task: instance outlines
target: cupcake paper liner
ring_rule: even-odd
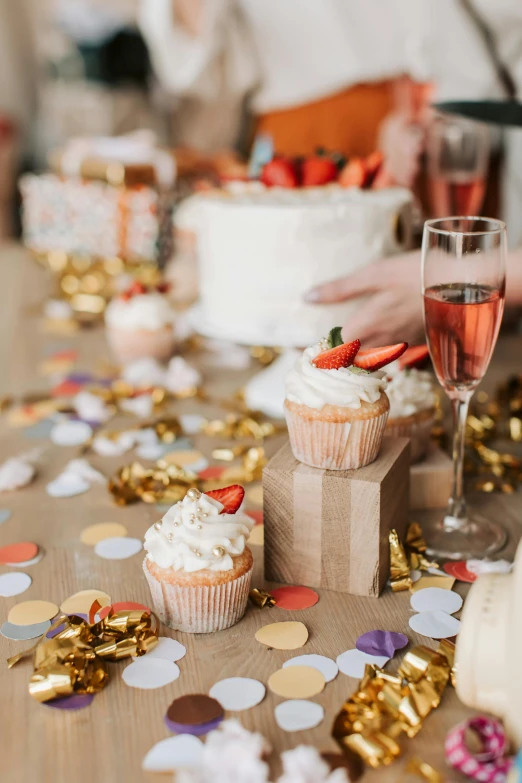
[[[352,422],[333,422],[317,419],[309,419],[285,407],[285,413],[292,451],[296,459],[305,464],[316,468],[332,470],[347,470],[360,468],[374,461],[378,456],[389,411],[367,419],[356,419]]]
[[[253,567],[243,575],[223,584],[204,586],[181,586],[158,580],[150,573],[145,559],[143,563],[143,569],[148,582],[155,611],[163,622],[172,629],[189,633],[209,633],[228,628],[240,621],[246,610],[248,600]]]
[[[422,460],[427,451],[431,441],[431,434],[435,419],[434,415],[429,415],[428,417],[424,416],[417,421],[411,416],[403,421],[399,418],[389,419],[386,428],[386,435],[394,437],[406,437],[410,439],[411,443],[411,462],[414,463]]]

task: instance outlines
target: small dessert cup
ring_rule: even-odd
[[[409,438],[411,442],[411,462],[415,463],[423,459],[427,452],[431,441],[431,435],[435,419],[435,409],[434,407],[402,417],[387,418],[385,434],[388,436]]]

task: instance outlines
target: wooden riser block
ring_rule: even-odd
[[[408,523],[410,482],[409,440],[404,438],[385,438],[378,459],[368,466],[353,471],[335,471],[312,468],[297,461],[293,455],[289,443],[285,444],[269,462],[263,472],[264,523],[265,527],[265,578],[271,581],[325,588],[350,594],[378,597],[389,577],[389,532],[393,527],[403,537]]]
[[[452,479],[452,461],[445,452],[434,446],[422,461],[411,466],[410,477],[410,507],[416,510],[446,508],[451,491]]]

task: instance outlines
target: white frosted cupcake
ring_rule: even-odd
[[[374,461],[378,455],[388,415],[389,404],[385,391],[386,385],[385,374],[379,368],[396,359],[407,347],[406,343],[359,352],[360,342],[342,343],[341,331],[338,327],[330,333],[329,339],[306,349],[288,375],[286,381],[285,413],[292,450],[296,459],[310,466],[332,470],[346,470],[359,468]]]
[[[244,497],[243,487],[233,486],[203,494],[196,489],[189,490],[184,500],[175,504],[160,521],[154,524],[146,533],[144,547],[147,552],[143,567],[151,592],[154,608],[163,622],[173,629],[191,633],[207,633],[225,629],[235,624],[243,617],[247,605],[253,566],[252,554],[246,543],[254,522],[250,517],[238,510]]]
[[[134,283],[129,289],[111,301],[105,312],[106,333],[109,344],[117,360],[124,364],[147,357],[165,361],[172,355],[175,343],[173,324],[173,312],[166,296],[167,286],[160,286],[152,290],[139,283]]]
[[[388,380],[386,392],[390,402],[390,410],[385,434],[398,437],[408,437],[411,442],[411,462],[417,462],[424,457],[428,449],[435,419],[436,397],[433,379],[431,373],[408,366],[408,352],[406,352],[399,363],[395,363],[387,368]],[[420,349],[419,345],[414,349]]]

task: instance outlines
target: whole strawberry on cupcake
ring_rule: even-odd
[[[174,350],[175,340],[173,324],[174,314],[167,297],[170,286],[166,283],[149,287],[139,282],[134,282],[130,287],[118,296],[112,299],[105,312],[105,319],[107,339],[116,359],[122,363],[127,364],[137,359],[148,357],[164,361],[170,358]]]
[[[209,491],[205,495],[194,488],[189,490],[184,499],[171,507],[161,520],[153,525],[146,533],[144,547],[147,552],[143,567],[150,589],[155,610],[163,622],[173,629],[193,633],[207,633],[227,628],[238,622],[244,615],[247,604],[253,567],[253,555],[245,543],[255,522],[240,510],[245,490],[237,484],[226,488]]]
[[[403,343],[361,351],[359,339],[344,343],[340,327],[334,327],[327,338],[305,350],[286,378],[285,414],[292,450],[297,460],[313,467],[332,470],[345,470],[359,468],[375,460],[379,452],[389,412],[389,402],[385,392],[387,375],[381,368],[398,359],[409,346]]]
[[[387,378],[386,393],[390,403],[390,410],[385,434],[397,437],[408,437],[411,442],[411,462],[417,462],[424,457],[430,445],[432,429],[435,421],[436,403],[436,396],[433,375],[425,369],[429,363],[429,353],[427,345],[416,345],[408,348],[398,361],[392,363],[386,368]]]

